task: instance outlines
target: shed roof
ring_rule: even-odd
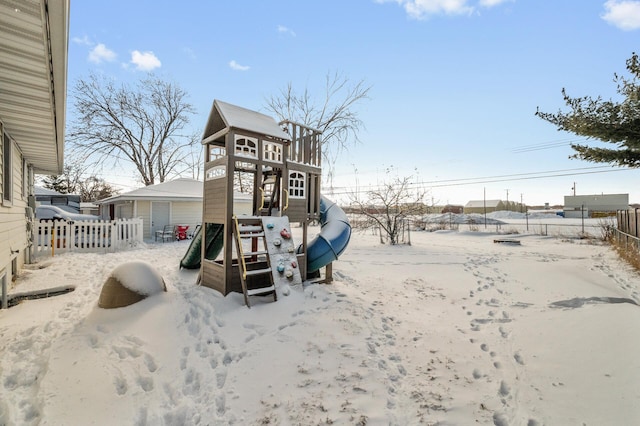
[[[285,141],[290,141],[291,137],[284,131],[272,117],[258,112],[217,100],[214,100],[213,104],[205,129],[203,136],[203,140],[215,134],[224,130],[237,129],[244,130]]]
[[[118,201],[138,200],[167,201],[201,201],[203,197],[203,182],[197,180],[185,178],[181,178],[161,183],[140,188],[121,194],[117,195],[98,201],[99,204],[112,203]]]
[[[0,85],[0,116],[7,132],[17,143],[26,160],[34,166],[36,173],[60,173],[63,168],[64,136],[66,108],[68,42],[70,0],[47,1],[43,0],[24,0],[18,1],[0,0]]]

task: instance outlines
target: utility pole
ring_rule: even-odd
[[[485,229],[487,226],[487,220],[486,201],[486,187],[484,187],[483,190],[483,201],[484,217],[484,221]]]
[[[507,211],[509,211],[509,189],[506,189],[506,201]]]
[[[573,192],[573,195],[575,198],[576,194],[576,182],[574,182],[573,185],[573,187],[571,188]]]

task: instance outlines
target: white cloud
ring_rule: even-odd
[[[104,61],[110,62],[116,60],[116,53],[106,47],[104,44],[100,43],[95,46],[89,53],[89,58],[88,56],[89,61],[96,63],[100,63]]]
[[[375,0],[376,3],[384,3],[393,2],[403,7],[409,16],[416,19],[425,19],[432,15],[469,15],[475,12],[477,8],[474,4],[478,6],[487,8],[494,7],[507,2],[511,2],[516,0],[479,0],[473,3],[472,0]]]
[[[497,6],[504,3],[513,1],[515,0],[480,0],[479,2],[480,6],[489,8],[492,7]]]
[[[294,37],[296,36],[296,33],[292,30],[284,26],[280,25],[278,25],[277,29],[279,33],[289,34],[290,35]]]
[[[471,14],[475,9],[471,6],[467,5],[468,0],[375,0],[379,3],[394,2],[402,6],[410,17],[417,19],[424,19],[431,15],[444,14],[448,15]]]
[[[610,24],[615,26],[623,30],[633,30],[640,29],[640,1],[618,0],[609,0],[604,3],[606,13],[601,17]]]
[[[230,68],[234,70],[242,71],[246,71],[250,69],[250,67],[241,65],[234,60],[231,60],[229,63]]]
[[[150,71],[161,66],[160,60],[156,57],[154,53],[149,51],[145,52],[141,52],[135,49],[131,54],[131,62],[135,65],[137,70],[146,71]]]
[[[73,36],[72,41],[77,44],[90,46],[93,44],[86,35],[82,37],[74,37]]]

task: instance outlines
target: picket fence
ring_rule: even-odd
[[[41,255],[65,252],[111,252],[133,247],[143,242],[143,221],[140,217],[135,219],[121,219],[110,221],[81,221],[69,223],[64,221],[40,222],[35,225],[33,241],[33,250],[35,255]]]

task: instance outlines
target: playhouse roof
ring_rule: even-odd
[[[217,100],[214,100],[212,109],[207,122],[203,136],[203,140],[223,130],[237,129],[244,130],[286,141],[290,141],[291,137],[284,131],[272,117],[258,112],[237,106]]]
[[[203,182],[196,180],[184,178],[182,178],[136,189],[126,193],[117,195],[98,201],[100,204],[131,200],[180,201],[202,201],[203,193]]]

